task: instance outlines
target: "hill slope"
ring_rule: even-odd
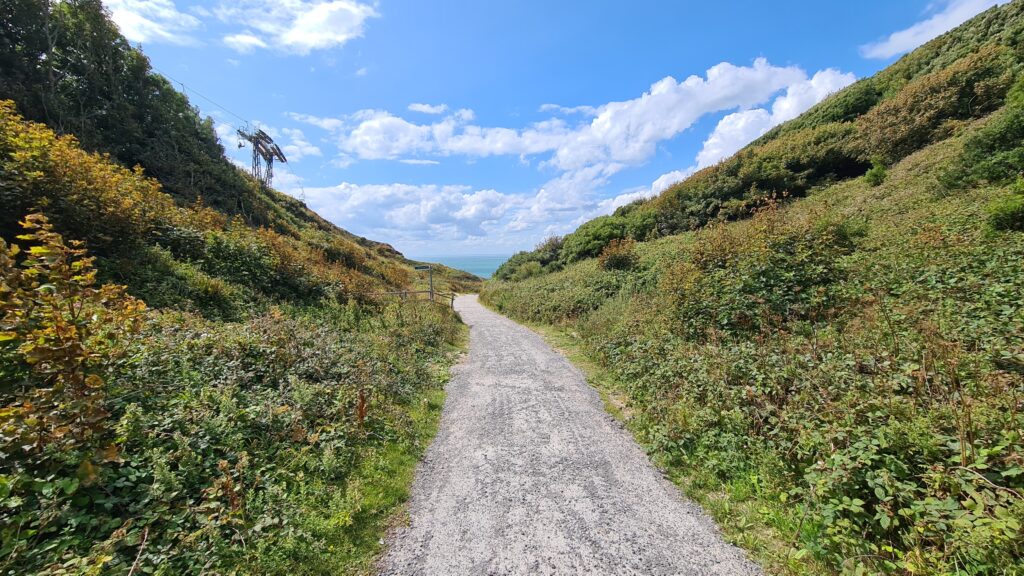
[[[181,270],[170,261],[179,261],[245,292],[246,302],[263,297],[316,299],[332,286],[350,295],[405,286],[413,281],[413,264],[389,246],[353,235],[325,221],[297,199],[260,186],[226,159],[210,118],[202,118],[185,97],[151,69],[147,58],[120,35],[98,0],[75,0],[53,3],[43,0],[17,0],[0,7],[3,25],[0,49],[0,100],[11,99],[24,119],[44,123],[58,134],[73,135],[81,149],[102,154],[124,167],[141,166],[143,174],[159,182],[159,188],[142,193],[137,185],[135,194],[160,199],[138,211],[129,230],[102,230],[103,225],[129,217],[120,213],[128,200],[113,198],[83,203],[51,186],[17,194],[7,186],[1,197],[6,208],[0,216],[0,236],[10,239],[17,233],[17,220],[45,200],[51,220],[59,231],[86,241],[94,253],[112,262],[100,272],[126,284],[153,305],[174,305],[226,314],[224,302],[210,303],[189,292]],[[477,279],[442,267],[442,279],[452,278],[460,289],[472,289]],[[248,251],[248,264],[220,262],[231,252]],[[40,151],[51,145],[38,131],[31,136]],[[294,285],[302,275],[302,285],[282,286],[271,279],[275,273]],[[138,270],[137,262],[154,261],[154,270]],[[176,302],[166,301],[166,294],[182,295]],[[164,212],[176,214],[179,221],[169,222]],[[6,118],[16,112],[9,107],[3,111]],[[35,159],[60,163],[61,158]],[[293,270],[278,270],[273,267],[294,266]],[[145,203],[151,200],[136,198],[130,202]]]
[[[888,166],[932,142],[949,138],[974,119],[983,117],[1002,106],[1021,65],[1021,47],[1024,34],[1024,4],[1013,2],[983,13],[957,29],[930,42],[869,79],[864,79],[826,99],[798,118],[778,126],[730,158],[698,172],[664,191],[659,197],[619,208],[613,215],[592,220],[564,238],[554,238],[533,251],[518,254],[495,273],[498,279],[528,276],[539,272],[557,270],[572,262],[596,256],[613,239],[631,238],[645,240],[692,230],[716,220],[733,220],[748,217],[770,197],[799,197],[818,187],[865,174],[873,165]]]
[[[354,236],[332,225],[289,196],[259,186],[225,159],[211,125],[117,33],[98,0],[17,0],[0,4],[0,573],[168,573],[341,574],[368,572],[391,514],[405,497],[415,463],[434,431],[443,397],[440,387],[463,339],[464,326],[448,307],[383,299],[373,294],[422,284],[414,265],[389,246]],[[441,266],[441,289],[470,290],[480,279]]]
[[[1024,521],[1024,304],[1024,179],[1024,83],[1020,79],[1024,4],[1012,3],[988,12],[914,52],[879,74],[853,85],[716,166],[696,174],[657,197],[584,225],[575,233],[513,258],[483,292],[483,300],[515,318],[560,326],[564,345],[595,365],[594,377],[633,429],[680,483],[714,514],[733,537],[778,572],[1019,573],[1024,569],[1021,526]]]

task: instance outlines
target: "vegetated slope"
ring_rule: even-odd
[[[175,90],[167,79],[151,70],[148,59],[125,40],[104,12],[100,0],[71,0],[63,3],[46,0],[13,0],[0,7],[0,43],[0,99],[12,99],[27,119],[46,123],[59,134],[74,133],[85,150],[110,154],[113,159],[126,166],[142,166],[148,175],[157,179],[180,204],[189,205],[202,198],[204,204],[229,215],[243,214],[250,224],[272,227],[283,234],[304,223],[335,233],[340,231],[317,216],[296,200],[270,190],[261,190],[225,160],[210,118],[201,118],[182,93]]]
[[[727,160],[702,170],[650,200],[642,200],[618,209],[613,215],[595,218],[564,238],[551,238],[533,251],[516,254],[494,274],[497,279],[521,278],[559,269],[572,262],[596,256],[611,240],[629,237],[640,241],[692,230],[719,219],[744,219],[772,196],[800,197],[814,188],[865,174],[873,165],[888,166],[927,144],[954,135],[964,124],[987,115],[1002,106],[1009,87],[1020,69],[1024,32],[1024,4],[1015,2],[988,10],[957,29],[930,42],[873,77],[862,80],[823,101],[798,118],[777,127]]]
[[[563,242],[552,241],[542,248],[557,255],[514,280],[488,282],[481,297],[514,318],[566,326],[585,354],[602,367],[612,399],[621,403],[633,429],[686,488],[718,518],[724,528],[772,569],[783,572],[1020,573],[1024,570],[1021,524],[1024,520],[1024,266],[1024,80],[1020,80],[1021,3],[1012,3],[984,14],[766,136],[722,164],[670,189],[662,197],[583,227]],[[682,222],[698,229],[640,242],[612,237],[586,252],[600,258],[562,257],[587,233],[630,218],[636,213],[648,213],[657,222]],[[838,141],[862,150],[860,158],[876,157],[876,166],[863,176],[838,172],[826,151]],[[835,124],[833,109],[870,86],[890,86],[851,121]],[[768,170],[781,176],[777,188],[748,188],[740,198],[721,192],[750,174]],[[800,135],[842,134],[801,150],[788,146]],[[506,276],[514,278],[523,266],[508,266]],[[782,201],[790,187],[800,199]],[[712,211],[690,210],[706,200]],[[779,196],[755,203],[765,191]]]
[[[412,263],[388,245],[352,235],[325,221],[297,199],[260,186],[226,159],[210,118],[203,118],[164,77],[153,72],[145,55],[128,44],[105,13],[100,0],[16,0],[0,6],[0,100],[10,99],[24,118],[46,124],[58,134],[73,134],[83,150],[104,154],[125,167],[140,166],[146,176],[156,179],[175,207],[199,211],[220,221],[182,227],[160,221],[150,206],[136,214],[135,228],[113,234],[101,228],[109,217],[129,218],[112,205],[110,214],[99,214],[73,205],[78,199],[68,198],[55,188],[47,191],[51,215],[58,230],[88,242],[92,252],[116,262],[100,268],[103,276],[123,274],[119,279],[152,304],[171,304],[152,300],[164,296],[191,300],[180,269],[166,272],[156,265],[144,279],[135,263],[139,260],[176,260],[199,265],[203,274],[275,297],[319,298],[328,285],[345,281],[344,292],[354,294],[384,287],[403,287],[411,282]],[[0,234],[7,239],[17,232],[17,220],[33,208],[37,197],[5,194]],[[269,260],[280,266],[304,267],[305,271],[285,270],[284,277],[306,276],[303,286],[285,286],[270,280]],[[249,269],[227,270],[217,255],[240,250],[249,252]],[[456,290],[473,289],[477,278],[442,267],[441,280],[453,279]],[[224,315],[223,303],[192,302]],[[227,232],[210,239],[197,237],[216,228]],[[328,268],[350,272],[326,278]]]
[[[410,287],[422,281],[405,258],[386,245],[358,238],[325,222],[294,199],[257,185],[229,163],[206,122],[117,34],[98,1],[14,1],[0,5],[0,94],[15,101],[0,101],[0,574],[169,573],[337,574],[368,571],[391,512],[405,496],[415,462],[436,426],[442,399],[440,385],[465,332],[456,315],[446,307],[374,297],[372,293]],[[443,269],[441,286],[471,288],[474,277]],[[47,42],[44,52],[31,50],[30,34],[42,34]],[[25,120],[23,112],[49,124]]]

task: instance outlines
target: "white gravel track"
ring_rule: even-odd
[[[761,572],[741,551],[723,540],[713,521],[656,470],[626,430],[605,412],[599,396],[586,382],[582,374],[535,333],[481,306],[475,296],[462,296],[454,304],[471,330],[469,355],[453,370],[439,432],[418,469],[409,507],[410,525],[394,530],[380,567],[382,574],[422,575],[547,574],[676,574],[753,575]]]

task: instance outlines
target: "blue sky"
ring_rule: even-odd
[[[904,53],[1000,1],[992,0],[728,1],[546,1],[266,0],[103,0],[124,34],[148,54],[155,68],[172,79],[204,113],[213,117],[230,156],[244,163],[249,150],[236,148],[235,127],[261,126],[283,147],[290,162],[276,168],[275,187],[305,200],[314,210],[354,233],[390,243],[408,255],[503,254],[530,248],[549,235],[568,233],[584,221],[637,198],[649,196],[695,169],[721,160],[774,125],[795,116],[835,90],[885,67]]]

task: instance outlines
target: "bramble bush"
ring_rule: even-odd
[[[988,223],[991,228],[998,231],[1011,231],[1024,232],[1024,195],[1018,194],[1011,194],[995,202],[989,206],[989,210]]]
[[[494,277],[501,279],[524,279],[548,271],[552,271],[560,268],[560,258],[564,239],[556,235],[543,240],[533,251],[521,251],[512,256],[495,271]]]
[[[582,225],[573,233],[567,236],[563,241],[560,253],[560,259],[563,264],[571,263],[586,258],[596,257],[613,240],[618,240],[626,237],[626,228],[624,219],[614,216],[601,216]]]
[[[701,232],[690,250],[691,258],[677,263],[665,271],[659,288],[672,302],[679,331],[699,337],[706,336],[710,331],[757,332],[797,320],[818,321],[833,315],[837,307],[845,304],[833,285],[844,277],[838,262],[854,249],[856,238],[864,232],[849,222],[818,221],[810,218],[797,222],[781,219],[774,204],[768,206],[744,227],[714,226]]]
[[[637,263],[637,258],[634,250],[636,243],[632,238],[621,239],[623,240],[616,239],[611,241],[601,252],[598,257],[599,266],[603,269],[608,270],[631,270]]]
[[[1014,78],[1013,73],[1014,60],[1011,50],[1005,47],[988,45],[941,70],[927,74],[909,83],[892,97],[882,101],[857,120],[857,125],[869,153],[880,156],[886,163],[892,163],[929,144],[948,136],[956,122],[984,116],[1001,107]]]
[[[984,125],[968,137],[958,160],[941,173],[940,180],[946,188],[952,191],[983,183],[994,185],[1004,184],[1019,179],[1024,171],[1024,118],[1024,79],[1019,79],[1007,95],[1007,106],[986,120]]]

